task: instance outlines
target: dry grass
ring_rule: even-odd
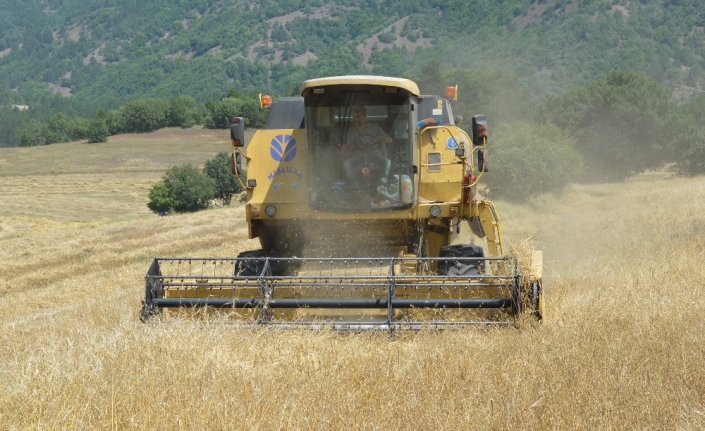
[[[0,194],[3,198],[3,203],[0,207],[0,217],[14,217],[37,218],[59,221],[92,221],[100,219],[130,219],[136,217],[145,217],[151,214],[146,206],[146,197],[151,186],[159,180],[169,166],[186,162],[201,165],[220,151],[230,151],[228,131],[193,128],[188,130],[168,129],[148,134],[128,134],[109,137],[108,143],[90,144],[79,142],[29,148],[5,148],[0,150]]]
[[[549,322],[543,326],[522,325],[520,329],[471,329],[438,333],[408,333],[392,338],[386,333],[343,334],[326,331],[251,330],[222,322],[172,322],[143,325],[138,319],[144,274],[153,255],[231,256],[256,245],[247,239],[242,206],[158,219],[146,212],[146,187],[162,173],[150,154],[170,152],[172,140],[153,134],[143,148],[135,143],[126,158],[145,161],[145,170],[91,167],[84,155],[85,144],[70,144],[24,150],[0,150],[0,158],[16,171],[0,180],[0,260],[0,429],[297,429],[306,428],[417,429],[699,429],[705,428],[705,311],[703,245],[705,241],[705,179],[667,179],[661,174],[645,175],[624,184],[571,187],[561,198],[543,197],[533,208],[498,204],[508,242],[517,243],[529,238],[545,252]],[[201,162],[228,145],[192,135],[192,145],[179,147],[186,161]],[[36,167],[58,158],[60,150],[67,150],[65,173],[43,177]],[[69,207],[74,189],[91,196],[80,213]],[[17,196],[51,206],[51,213],[13,203]],[[40,177],[53,192],[44,194],[28,185]],[[89,209],[92,201],[108,210]],[[82,163],[72,171],[71,158]],[[103,184],[113,192],[100,194]],[[96,161],[107,159],[96,150]],[[105,152],[118,151],[107,144]]]

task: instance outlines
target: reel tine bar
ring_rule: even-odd
[[[443,258],[299,258],[247,257],[243,258],[155,258],[145,276],[145,297],[141,318],[145,320],[167,308],[190,308],[201,307],[243,309],[248,308],[256,310],[254,321],[259,324],[283,323],[273,319],[275,309],[354,309],[386,310],[386,319],[371,323],[390,326],[423,324],[427,321],[399,320],[395,315],[397,310],[420,309],[510,309],[514,317],[521,312],[521,275],[517,273],[515,262],[507,258],[453,258],[468,261],[478,270],[465,275],[441,275],[425,272],[424,268],[435,268]],[[438,325],[476,322],[434,321]]]

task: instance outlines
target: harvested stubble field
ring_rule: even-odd
[[[705,429],[705,178],[678,179],[661,172],[642,175],[622,184],[571,186],[561,198],[545,197],[528,207],[498,203],[507,241],[518,245],[527,240],[545,251],[548,322],[539,326],[524,322],[516,328],[407,333],[392,338],[387,334],[237,328],[225,322],[174,321],[144,325],[138,321],[144,274],[152,256],[231,256],[257,245],[246,238],[242,204],[192,214],[158,218],[146,209],[147,191],[169,165],[186,161],[201,163],[229,145],[223,132],[193,130],[115,137],[105,144],[72,143],[25,149],[0,149],[0,429],[541,429]]]

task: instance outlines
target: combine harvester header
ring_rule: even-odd
[[[270,110],[266,129],[258,130],[245,150],[244,119],[235,117],[231,123],[234,174],[246,173],[246,217],[250,238],[259,238],[262,249],[245,252],[234,258],[155,258],[147,274],[142,320],[158,315],[182,314],[194,308],[227,310],[235,319],[270,325],[328,326],[345,329],[436,327],[477,323],[510,323],[525,310],[540,319],[544,316],[540,252],[534,252],[530,266],[523,269],[505,253],[499,218],[492,202],[477,199],[476,186],[488,169],[486,117],[478,114],[471,119],[472,138],[458,126],[462,118],[452,116],[450,100],[457,100],[457,87],[449,87],[445,98],[421,95],[415,83],[406,79],[369,76],[346,76],[306,80],[299,97],[283,98],[273,103],[269,96],[259,96],[262,107]],[[479,244],[459,244],[457,240],[461,222],[467,223]]]

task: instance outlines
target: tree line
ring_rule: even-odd
[[[688,104],[680,105],[672,101],[670,91],[654,80],[631,72],[614,70],[604,79],[573,87],[561,93],[536,97],[517,75],[503,70],[481,71],[459,68],[444,68],[439,62],[429,61],[415,78],[423,94],[444,94],[444,84],[457,84],[460,90],[460,99],[453,103],[454,113],[468,119],[479,112],[490,119],[493,175],[487,176],[490,191],[497,197],[519,200],[530,198],[527,187],[534,193],[556,191],[571,181],[620,181],[632,175],[669,164],[681,175],[705,175],[705,95],[695,96]],[[242,93],[232,89],[218,99],[201,104],[189,96],[177,96],[170,99],[138,99],[112,110],[99,110],[93,119],[69,118],[62,113],[54,115],[45,124],[32,120],[25,124],[20,136],[20,145],[27,146],[86,139],[90,142],[101,142],[114,134],[150,132],[165,127],[189,127],[198,124],[211,128],[227,128],[231,117],[244,116],[247,127],[264,127],[268,111],[260,109],[256,92]]]
[[[41,111],[30,118],[44,122],[60,111],[72,118],[92,116],[99,108],[112,109],[138,98],[168,99],[188,95],[200,103],[216,99],[233,87],[247,92],[255,89],[274,94],[293,95],[303,79],[341,74],[370,73],[391,76],[417,74],[430,58],[442,61],[448,67],[508,71],[527,83],[535,95],[561,92],[572,86],[603,79],[614,68],[639,73],[672,88],[685,85],[693,89],[702,88],[705,80],[705,14],[698,0],[659,1],[593,0],[565,1],[405,0],[365,1],[336,0],[239,1],[231,0],[136,1],[128,0],[48,0],[41,2],[7,0],[0,9],[0,75],[0,106],[8,106],[3,97]],[[9,113],[0,113],[0,143],[16,146],[20,135]],[[52,96],[50,86],[72,92],[68,102]],[[373,41],[369,55],[358,52],[357,45],[368,39]],[[421,40],[421,47],[405,48]],[[311,59],[305,64],[300,59],[305,55]]]
[[[526,201],[541,193],[559,193],[571,182],[610,182],[621,181],[633,175],[670,165],[677,174],[688,176],[705,174],[705,95],[695,97],[689,104],[682,106],[671,101],[670,92],[655,81],[638,74],[617,70],[610,73],[605,79],[574,87],[561,94],[536,98],[528,87],[514,75],[505,71],[481,72],[458,68],[444,70],[438,62],[429,62],[416,79],[423,94],[443,94],[443,83],[457,84],[460,90],[459,100],[452,102],[454,114],[467,119],[476,114],[485,114],[490,122],[489,152],[491,156],[490,170],[485,179],[490,197],[520,202]],[[177,211],[193,211],[201,208],[214,196],[206,178],[194,167],[175,166],[171,168],[149,196],[153,201],[165,196],[175,200],[163,199],[160,208],[167,206]],[[222,111],[222,122],[210,126],[226,128],[228,117],[250,115],[236,97],[225,97],[209,106],[211,114]],[[183,184],[192,184],[191,196],[200,194],[203,198],[188,205],[180,204]],[[221,170],[232,177],[229,157],[224,153],[218,155]],[[469,129],[469,121],[461,121],[460,126]],[[210,160],[203,172],[213,169]],[[174,179],[188,177],[189,181]]]
[[[473,115],[481,113],[487,116],[491,133],[488,142],[492,172],[485,177],[490,196],[522,202],[540,193],[559,192],[570,182],[615,182],[648,170],[671,166],[675,173],[685,176],[705,175],[705,94],[694,97],[684,106],[672,101],[670,91],[656,81],[639,74],[618,70],[610,72],[604,79],[573,87],[561,93],[535,97],[529,88],[515,75],[501,70],[482,72],[460,68],[444,69],[436,62],[428,62],[417,79],[422,92],[426,94],[442,94],[444,83],[457,84],[460,90],[459,100],[453,103],[454,114],[468,119]]]
[[[89,143],[106,142],[109,136],[127,133],[145,133],[168,127],[178,127],[187,128],[198,124],[210,128],[228,128],[230,118],[237,116],[243,117],[247,127],[259,128],[265,126],[267,113],[260,108],[256,93],[242,95],[232,88],[225,96],[218,100],[199,104],[191,96],[177,96],[168,100],[147,98],[134,100],[114,110],[98,110],[94,119],[87,119],[79,117],[71,119],[61,112],[51,117],[47,123],[41,123],[36,120],[30,120],[24,123],[19,134],[19,146],[25,147],[43,145],[87,139]]]

